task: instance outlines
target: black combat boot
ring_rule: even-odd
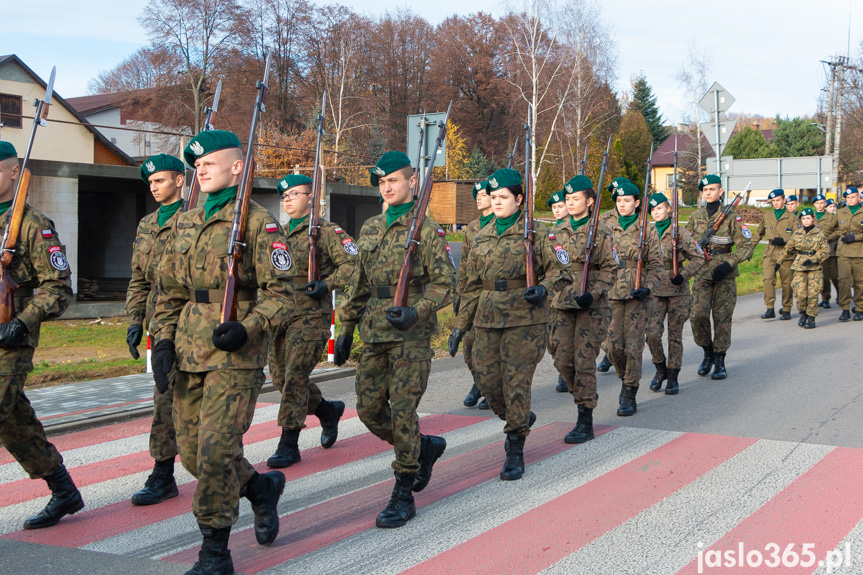
[[[593,420],[592,414],[593,410],[579,403],[578,408],[578,417],[576,425],[564,438],[564,442],[568,444],[579,444],[594,439]]]
[[[808,316],[805,312],[801,312],[798,322],[798,326],[800,327],[804,327]]]
[[[831,304],[829,302],[829,297],[827,300],[823,300],[819,305],[823,308],[825,309],[829,309],[831,308]]]
[[[636,395],[638,390],[637,386],[626,385],[624,391],[623,401],[617,412],[617,416],[631,416],[637,413]]]
[[[328,449],[336,442],[338,435],[338,424],[345,410],[345,404],[341,401],[331,401],[323,400],[316,410],[314,414],[319,420],[321,424],[321,444],[324,449]]]
[[[699,376],[705,376],[709,374],[713,365],[714,359],[714,355],[713,348],[712,344],[708,346],[703,346],[704,353],[704,357],[697,371]]]
[[[853,317],[853,321],[863,321],[863,312],[855,312]]]
[[[653,363],[656,369],[656,373],[654,377],[651,381],[649,387],[651,391],[659,391],[662,387],[662,382],[668,378],[668,373],[665,361],[658,363]]]
[[[389,502],[385,508],[376,518],[376,526],[380,528],[397,528],[403,526],[411,519],[415,517],[416,511],[412,489],[416,479],[416,474],[402,473],[395,472],[395,483],[391,497]]]
[[[463,405],[467,407],[472,407],[476,406],[482,396],[482,395],[475,382],[474,382],[470,390],[464,398]]]
[[[668,368],[668,381],[665,388],[665,395],[674,395],[678,394],[679,390],[678,377],[680,369],[676,369]]]
[[[626,385],[621,378],[621,387],[619,395],[619,406],[622,406],[623,404],[625,394],[626,386]]]
[[[233,575],[234,571],[231,554],[228,548],[228,543],[231,527],[215,528],[199,524],[199,528],[203,536],[203,540],[198,559],[191,570],[187,571],[184,575]]]
[[[768,308],[760,317],[763,319],[772,319],[776,317],[774,308]]]
[[[276,539],[279,529],[278,501],[284,489],[286,481],[284,473],[277,471],[261,474],[256,473],[246,484],[244,496],[251,502],[254,515],[254,529],[257,542],[261,545],[268,546]]]
[[[488,401],[485,397],[479,403],[477,407],[480,410],[489,410],[490,408]]]
[[[556,391],[562,393],[566,393],[570,391],[563,377],[559,374],[557,382],[555,389]]]
[[[81,495],[67,471],[65,467],[61,465],[59,469],[44,478],[53,495],[46,506],[40,513],[25,520],[23,528],[29,530],[49,527],[58,523],[62,517],[76,513],[85,506]]]
[[[606,353],[600,363],[596,368],[598,372],[604,373],[608,372],[612,365]]]
[[[780,320],[790,320],[791,318],[791,313],[790,311],[780,310],[779,319]]]
[[[298,446],[299,429],[293,430],[282,428],[281,437],[275,454],[267,460],[267,466],[271,468],[286,468],[296,463],[300,462],[301,458]]]
[[[506,481],[517,480],[521,478],[524,472],[524,468],[523,449],[525,441],[525,436],[520,434],[509,433],[505,442],[506,458],[505,463],[500,473],[500,479]]]
[[[716,380],[722,380],[726,378],[727,374],[724,361],[725,359],[725,352],[717,352],[715,355],[714,366],[714,370],[711,376],[711,379]]]
[[[421,440],[419,460],[420,468],[416,475],[415,481],[412,487],[413,492],[420,492],[427,486],[431,478],[433,466],[445,451],[447,443],[443,437],[437,436],[421,435]]]
[[[838,319],[839,321],[846,322],[850,320],[851,320],[851,318],[849,310],[842,310],[842,311]]]
[[[808,316],[807,318],[806,325],[803,327],[806,329],[813,329],[816,327],[815,320],[814,316]]]
[[[152,472],[146,481],[144,488],[133,494],[131,501],[133,505],[143,506],[156,504],[168,499],[178,496],[178,489],[173,475],[174,471],[174,458],[162,461],[157,461]]]

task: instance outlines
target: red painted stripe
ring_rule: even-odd
[[[238,572],[251,574],[279,565],[368,529],[375,529],[375,518],[389,500],[393,483],[389,480],[281,518],[281,532],[273,545],[265,548],[256,544],[252,528],[231,535],[231,541],[234,564]],[[490,480],[497,478],[504,458],[503,441],[445,460],[435,466],[433,478],[428,488],[416,495],[416,505],[419,509]],[[525,449],[525,460],[528,465],[572,447],[561,440],[570,429],[571,423],[555,423],[534,430],[529,437]],[[164,559],[171,561],[193,563],[198,551],[197,547]],[[488,555],[484,552],[472,559],[475,564],[480,556],[486,561]],[[604,432],[613,428],[597,426],[597,431]],[[471,572],[475,565],[459,573]]]
[[[51,529],[15,532],[1,537],[9,539],[75,548],[163,521],[190,512],[192,496],[196,485],[193,481],[179,487],[180,495],[157,505],[145,507],[133,507],[130,502],[124,501],[91,510],[86,510],[66,518]],[[295,480],[391,450],[390,446],[368,432],[360,435],[341,440],[328,450],[318,447],[302,452],[302,462],[283,471],[289,483],[286,494],[290,494],[290,481]],[[444,433],[482,421],[486,418],[446,415],[432,415],[421,419],[423,431],[435,434]],[[269,472],[264,461],[255,466],[259,472]]]
[[[718,574],[768,572],[782,575],[812,573],[829,552],[837,547],[863,516],[863,449],[837,447],[755,512],[740,523],[705,551],[702,572]],[[738,552],[742,543],[745,554],[755,550],[759,551],[765,560],[776,561],[771,555],[776,549],[766,547],[771,543],[778,545],[779,567],[770,567],[763,564],[755,568],[744,558],[741,566]],[[814,564],[808,567],[790,567],[791,555],[782,563],[782,555],[790,543],[796,545],[792,548],[807,564],[811,558],[801,556],[803,544],[813,544]],[[707,551],[720,552],[721,567],[709,567]],[[698,573],[698,557],[682,569],[679,574]],[[731,566],[726,564],[726,551],[733,551]],[[852,553],[851,560],[859,564],[859,553]],[[692,549],[694,555],[700,549]]]
[[[403,573],[466,574],[515,574],[538,573],[655,504],[755,442],[751,439],[693,434],[686,434],[663,446],[571,491],[416,566]]]

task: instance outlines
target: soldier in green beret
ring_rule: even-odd
[[[489,402],[491,410],[507,423],[504,427],[506,460],[500,474],[501,480],[518,480],[524,473],[523,447],[536,416],[530,410],[532,376],[545,351],[548,319],[549,296],[569,283],[569,256],[562,246],[552,244],[546,227],[536,221],[533,225],[535,232],[533,245],[538,285],[527,287],[526,271],[526,248],[524,240],[524,219],[521,208],[524,198],[521,175],[513,169],[500,169],[487,180],[495,216],[494,224],[481,230],[476,236],[466,265],[468,277],[463,296],[462,309],[449,339],[449,352],[454,356],[465,333],[473,327],[476,333],[474,358],[478,386]]]
[[[547,204],[551,209],[556,221],[552,227],[550,232],[555,233],[569,227],[569,217],[566,200],[566,192],[563,190],[553,193],[547,202]],[[547,333],[547,349],[550,355],[554,358],[555,354],[556,339],[554,331],[556,323],[556,309],[553,305],[549,307],[549,327]],[[569,390],[563,376],[559,372],[557,383],[555,388],[558,393],[567,393]]]
[[[547,201],[547,205],[551,210],[553,215],[556,220],[556,225],[565,224],[568,222],[568,215],[565,196],[565,191],[561,190],[553,193]]]
[[[793,257],[793,261],[791,265],[794,275],[792,283],[800,314],[798,325],[807,329],[815,329],[815,318],[818,312],[818,298],[823,285],[822,264],[829,256],[829,248],[826,236],[816,224],[816,219],[814,209],[806,207],[800,213],[801,228],[795,231],[789,240],[782,254],[783,259]]]
[[[153,198],[160,204],[160,208],[142,219],[138,225],[131,262],[132,275],[127,292],[125,312],[131,319],[126,338],[130,353],[135,360],[139,358],[138,346],[144,334],[144,322],[149,326],[153,316],[156,297],[156,274],[166,245],[173,237],[173,227],[183,203],[182,192],[185,179],[185,165],[177,158],[164,153],[148,158],[140,167],[141,179],[148,185]],[[174,464],[177,453],[176,436],[172,417],[174,372],[170,372],[168,388],[162,393],[154,385],[154,402],[149,444],[149,451],[155,462],[154,469],[146,481],[144,488],[133,494],[131,501],[135,505],[151,505],[179,495],[174,476]]]
[[[430,480],[433,466],[446,449],[445,438],[421,434],[417,409],[425,391],[433,355],[430,339],[438,330],[437,311],[450,303],[455,284],[455,267],[444,232],[431,218],[426,217],[421,228],[421,240],[414,255],[407,307],[394,307],[393,300],[404,257],[404,249],[415,213],[415,203],[412,193],[416,180],[409,159],[404,153],[392,151],[384,154],[370,171],[370,183],[378,188],[387,208],[385,213],[368,219],[363,225],[359,239],[360,256],[349,300],[340,308],[341,326],[336,345],[335,364],[342,365],[349,356],[355,327],[359,324],[363,345],[356,376],[357,410],[360,419],[373,434],[392,445],[395,452],[394,470],[395,484],[390,501],[376,519],[376,526],[383,528],[400,527],[415,516],[414,492],[423,490]]]
[[[821,194],[817,194],[813,200],[813,204],[815,209],[816,224],[828,239],[830,254],[828,258],[822,263],[823,284],[819,306],[826,309],[831,307],[830,301],[831,297],[831,283],[836,289],[838,295],[838,280],[836,256],[836,242],[830,239],[839,223],[834,214],[827,210],[828,202],[827,198]]]
[[[331,291],[348,286],[358,258],[359,248],[341,226],[319,218],[319,233],[317,244],[319,254],[320,280],[308,282],[308,272],[310,244],[308,219],[312,208],[311,199],[313,180],[307,176],[290,174],[277,181],[276,191],[280,196],[284,211],[290,218],[286,243],[294,261],[292,268],[296,310],[289,321],[281,324],[273,334],[269,363],[273,384],[282,394],[277,424],[282,428],[280,441],[274,455],[268,459],[267,466],[273,468],[286,468],[300,461],[298,439],[308,413],[314,414],[321,421],[321,445],[328,450],[335,442],[338,435],[338,424],[346,405],[341,401],[324,400],[317,385],[309,381],[309,376],[321,358],[330,334],[332,311]]]
[[[854,296],[853,301],[856,310],[853,317],[853,321],[863,321],[863,212],[860,208],[860,194],[855,187],[849,186],[844,193],[846,205],[836,211],[837,227],[831,236],[831,240],[838,240],[837,255],[838,279],[839,284],[838,297],[839,306],[842,310],[838,321],[848,321],[851,317],[849,310],[852,302],[852,287]]]
[[[279,523],[277,504],[286,480],[279,470],[260,475],[243,456],[242,437],[251,424],[259,391],[263,383],[270,334],[289,318],[294,308],[290,268],[294,265],[281,227],[269,212],[252,201],[249,207],[243,250],[238,267],[237,321],[221,322],[233,214],[244,165],[239,138],[229,131],[213,130],[197,134],[183,151],[187,162],[194,165],[201,191],[207,195],[204,205],[180,214],[174,224],[174,237],[167,245],[157,273],[158,294],[151,326],[154,342],[152,361],[157,388],[164,393],[176,360],[174,387],[174,420],[181,463],[198,481],[193,498],[193,511],[204,539],[198,560],[188,575],[234,573],[228,542],[230,532],[239,515],[239,496],[249,499],[254,515],[254,532],[259,545],[270,545],[278,535]]]

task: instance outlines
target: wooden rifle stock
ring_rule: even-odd
[[[535,236],[535,232],[533,228],[534,221],[533,217],[534,213],[534,197],[533,182],[531,164],[531,137],[530,114],[528,114],[528,122],[524,125],[525,135],[525,153],[524,200],[525,204],[524,217],[524,241],[526,253],[526,283],[528,288],[532,287],[537,285],[537,280],[535,256],[533,247]]]
[[[636,272],[634,284],[635,289],[640,289],[642,286],[642,281],[644,262],[644,243],[647,221],[647,214],[649,210],[648,200],[649,198],[649,192],[651,161],[653,153],[653,144],[652,144],[646,166],[647,166],[644,189],[644,198],[641,204],[640,224],[639,237],[637,252],[637,257]]]
[[[31,177],[30,170],[26,169],[21,173],[19,185],[9,215],[9,220],[4,238],[3,251],[0,257],[0,323],[6,323],[12,320],[16,315],[14,304],[14,293],[19,287],[9,274],[7,269],[12,261],[16,249],[22,221]]]
[[[309,228],[308,232],[310,245],[307,282],[320,281],[320,255],[318,245],[318,241],[320,230],[320,215],[319,202],[320,194],[323,184],[323,174],[321,168],[321,145],[324,132],[324,126],[326,99],[326,91],[324,91],[322,99],[321,112],[318,118],[317,138],[312,189],[310,201],[311,207],[309,218]]]
[[[731,203],[724,207],[719,213],[713,225],[708,228],[700,240],[699,245],[702,249],[706,261],[709,262],[713,259],[707,251],[707,245],[712,237],[722,224],[727,217],[731,210],[735,208],[741,201],[745,195],[748,197],[751,190],[752,183],[750,182],[744,191],[740,192]]]
[[[587,288],[592,258],[592,253],[595,243],[595,234],[600,212],[601,201],[603,185],[603,181],[607,166],[608,157],[613,136],[609,135],[607,147],[604,155],[597,187],[595,189],[594,205],[589,224],[588,233],[585,249],[584,267],[582,273],[580,284],[579,295],[582,296],[587,292]],[[586,160],[586,151],[585,153],[585,162]]]

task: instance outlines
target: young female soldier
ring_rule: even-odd
[[[818,312],[818,297],[823,285],[822,263],[830,256],[828,242],[822,230],[816,225],[815,214],[811,207],[802,209],[800,217],[802,227],[794,232],[787,244],[783,253],[783,257],[791,257],[796,255],[791,265],[793,273],[792,285],[800,314],[798,325],[807,329],[815,329],[815,318]]]
[[[550,240],[554,241],[554,237],[559,231],[566,230],[570,226],[566,200],[566,192],[562,190],[552,194],[547,203],[551,210],[556,222],[551,228]],[[552,358],[555,358],[556,338],[554,331],[556,323],[556,310],[553,305],[549,307],[549,328],[547,334],[547,349]],[[563,393],[567,393],[569,390],[563,377],[559,372],[557,383],[555,388],[557,392]]]

